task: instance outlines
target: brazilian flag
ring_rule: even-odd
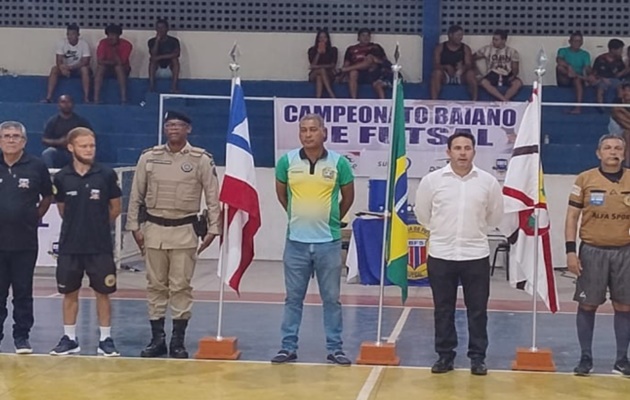
[[[388,183],[388,189],[389,197],[387,202],[388,212],[391,217],[387,222],[386,239],[386,275],[389,281],[401,288],[402,302],[406,302],[408,291],[407,269],[408,261],[408,231],[406,213],[407,215],[407,167],[403,85],[400,79],[396,82],[393,115],[393,130],[390,135],[390,169]]]

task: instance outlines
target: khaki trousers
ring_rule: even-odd
[[[159,249],[147,248],[146,259],[147,295],[149,316],[152,321],[165,317],[167,307],[170,299],[171,315],[173,319],[190,319],[193,301],[191,281],[193,276],[196,262],[196,248],[163,250]]]

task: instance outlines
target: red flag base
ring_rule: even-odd
[[[512,370],[514,370],[548,372],[556,372],[556,367],[553,360],[553,355],[551,349],[541,349],[521,348],[517,348],[516,357],[512,364]]]
[[[375,342],[363,342],[361,346],[360,353],[356,361],[357,364],[368,365],[377,365],[398,366],[400,363],[400,359],[396,353],[396,344],[383,342],[379,344]]]
[[[240,357],[241,353],[237,348],[237,337],[224,337],[220,339],[213,337],[205,337],[199,340],[199,348],[195,356],[196,359],[230,360],[235,360]]]

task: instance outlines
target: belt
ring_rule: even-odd
[[[154,223],[161,226],[168,227],[173,227],[191,224],[198,220],[196,215],[194,215],[178,219],[168,219],[151,215],[147,213],[147,221]]]

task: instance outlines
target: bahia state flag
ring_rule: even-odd
[[[388,178],[388,187],[389,198],[387,202],[389,216],[391,214],[386,231],[386,276],[389,281],[401,288],[402,301],[405,302],[407,298],[408,286],[407,268],[408,262],[408,229],[406,220],[407,206],[407,170],[405,121],[404,114],[404,97],[402,81],[396,83],[393,114],[393,130],[390,137],[390,174]]]
[[[537,262],[538,274],[538,294],[544,301],[548,309],[554,313],[559,310],[559,304],[553,268],[551,248],[550,223],[544,187],[543,174],[540,158],[541,117],[540,113],[541,89],[535,81],[531,99],[527,107],[515,141],[512,157],[509,163],[503,189],[505,209],[505,218],[500,229],[508,238],[510,245],[510,283],[514,287],[523,285],[526,292],[533,296],[534,273]],[[535,236],[535,210],[539,210],[538,237]],[[533,258],[536,247],[538,247],[538,259]]]
[[[221,245],[227,247],[221,249],[219,263],[226,273],[222,281],[238,292],[241,279],[245,271],[252,262],[254,255],[254,238],[261,225],[261,220],[259,196],[256,186],[256,178],[253,155],[249,134],[248,122],[243,91],[239,78],[235,77],[233,81],[229,126],[227,137],[225,173],[219,197],[224,206],[223,212],[227,214],[227,220]],[[217,272],[221,275],[221,267]]]

